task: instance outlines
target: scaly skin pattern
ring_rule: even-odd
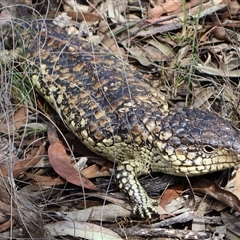
[[[89,42],[76,36],[69,35],[66,30],[55,26],[51,20],[19,24],[15,36],[20,34],[22,42],[20,45],[24,71],[30,77],[31,82],[40,94],[53,106],[70,130],[93,152],[118,164],[115,175],[119,187],[131,201],[134,213],[139,213],[142,217],[146,216],[150,218],[152,213],[156,213],[155,205],[156,201],[150,198],[142,187],[137,179],[140,175],[158,171],[178,176],[196,176],[229,168],[237,164],[240,158],[240,139],[237,131],[224,120],[216,115],[209,112],[196,109],[169,110],[163,95],[146,84],[143,75],[107,50],[100,46],[94,46]]]

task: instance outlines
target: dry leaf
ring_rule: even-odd
[[[3,176],[9,176],[9,171],[11,170],[13,173],[13,177],[16,178],[21,174],[23,174],[25,171],[34,166],[40,161],[43,156],[45,152],[45,144],[42,144],[42,146],[38,148],[37,152],[33,152],[35,153],[31,156],[31,154],[27,159],[21,160],[15,163],[14,162],[12,167],[11,165],[11,169],[9,166],[6,166],[0,169],[1,172]]]
[[[150,0],[151,5],[155,7],[156,6],[163,4],[165,1],[163,0]]]
[[[87,179],[78,171],[74,167],[71,163],[68,155],[67,154],[63,145],[60,141],[56,141],[49,146],[48,150],[49,160],[54,170],[63,178],[69,182],[78,186],[81,186],[88,189],[95,190],[99,190],[94,184]]]
[[[197,191],[208,195],[222,202],[236,211],[240,212],[240,201],[237,196],[232,193],[221,188],[214,182],[201,179],[201,181],[200,182],[198,178],[198,181],[192,186],[194,191]]]
[[[198,108],[207,103],[210,97],[214,94],[215,94],[215,87],[208,87],[206,88],[201,88],[195,91],[193,92],[195,92],[192,105],[193,108]]]
[[[85,188],[98,191],[99,190],[92,182],[87,179],[71,164],[70,159],[66,152],[65,148],[62,143],[58,138],[56,131],[56,130],[51,124],[48,129],[48,139],[50,143],[50,145],[48,149],[49,162],[50,162],[53,168],[61,177],[69,182],[78,186],[81,186]]]
[[[95,22],[100,20],[103,18],[99,15],[91,13],[77,12],[72,11],[68,11],[66,12],[68,16],[70,16],[73,20],[78,21]]]
[[[107,167],[103,166],[100,170],[99,167],[97,164],[93,164],[95,165],[92,165],[82,170],[81,173],[82,174],[87,178],[89,179],[91,178],[110,176],[110,174]]]
[[[114,24],[115,23],[123,23],[127,22],[127,18],[126,20],[123,13],[122,15],[121,13],[126,11],[127,5],[127,1],[125,0],[121,0],[120,2],[116,1],[108,0],[106,2],[107,6],[107,10],[108,16]]]
[[[60,221],[53,223],[45,225],[46,229],[54,236],[67,236],[65,235],[86,239],[97,240],[101,239],[122,240],[117,233],[116,233],[109,228],[107,228],[92,223],[84,222],[80,222],[69,220],[67,221]]]
[[[61,179],[60,177],[54,178],[47,176],[41,176],[34,174],[29,173],[25,172],[26,176],[36,181],[37,183],[37,185],[44,186],[53,186],[65,184],[65,180]]]
[[[172,201],[172,200],[177,198],[178,197],[179,197],[183,190],[184,186],[183,184],[179,184],[169,187],[166,191],[165,189],[163,196],[161,198],[160,202],[160,206],[164,208],[165,210],[165,206]]]
[[[6,23],[11,21],[12,17],[11,13],[6,9],[8,8],[1,10],[0,15],[0,26],[2,26]]]
[[[221,76],[221,77],[225,78],[226,76],[230,78],[231,77],[239,77],[240,75],[240,70],[237,70],[229,71],[228,66],[226,66],[225,65],[226,69],[218,69],[214,67],[206,66],[202,64],[198,64],[195,66],[198,71],[204,73],[211,75],[215,77],[217,76]]]
[[[6,123],[2,124],[0,124],[0,132],[8,134],[10,134],[14,132],[23,126],[27,123],[27,108],[24,106],[23,106],[9,119],[11,120],[5,120]]]
[[[166,2],[161,4],[160,6],[156,6],[149,11],[150,18],[158,18],[162,15],[166,13],[169,13],[175,11],[180,8],[182,7],[182,1],[178,0],[167,0]]]
[[[115,222],[117,217],[129,217],[131,213],[132,212],[118,205],[114,204],[108,204],[106,205],[105,205],[89,207],[87,209],[79,210],[74,209],[74,211],[63,212],[65,220],[66,219],[70,219],[74,221],[89,221],[90,218],[92,222],[93,221],[102,221]]]
[[[181,28],[183,25],[183,23],[177,19],[172,19],[174,20],[164,22],[161,26],[155,27],[152,28],[148,30],[144,30],[140,31],[135,35],[137,36],[142,36],[155,35],[160,33],[169,32],[173,30],[175,30]],[[152,22],[150,18],[147,22],[151,23],[155,21],[154,19]]]
[[[123,44],[124,46],[127,51],[136,59],[144,66],[148,66],[152,63],[146,55],[147,55],[147,54],[146,50],[142,47],[138,46],[132,46],[131,48],[127,47],[127,46],[124,42]]]
[[[228,230],[227,232],[226,239],[235,240],[239,240],[240,238],[240,230],[239,226],[240,224],[239,217],[234,216],[234,215],[229,213],[225,211],[221,212],[221,217],[224,224]]]
[[[116,41],[116,39],[112,38],[111,38],[106,35],[103,39],[102,42],[103,45],[113,53],[114,53],[114,55],[118,56],[123,59],[125,55],[125,52],[123,48],[119,47]]]
[[[11,219],[7,221],[2,223],[1,225],[0,223],[0,233],[1,233],[7,230],[8,228],[9,230],[11,226],[15,223],[14,219]]]

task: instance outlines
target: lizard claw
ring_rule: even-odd
[[[157,211],[156,205],[157,207],[158,203],[156,200],[149,198],[151,197],[145,196],[140,203],[138,202],[134,202],[133,205],[133,213],[135,214],[139,213],[142,218],[148,217],[150,220],[152,217],[151,215],[155,213],[155,214],[159,213]]]

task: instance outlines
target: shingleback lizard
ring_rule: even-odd
[[[158,171],[178,176],[196,176],[229,168],[240,162],[240,139],[237,131],[224,120],[216,115],[209,112],[196,109],[170,110],[163,95],[145,83],[144,76],[109,51],[99,46],[94,46],[89,42],[77,36],[70,36],[65,29],[61,29],[50,20],[16,23],[14,32],[10,23],[9,32],[13,32],[5,36],[6,42],[11,36],[23,42],[18,45],[25,67],[24,71],[30,76],[31,82],[40,94],[53,106],[70,130],[91,150],[101,156],[117,163],[115,174],[117,184],[130,200],[133,207],[133,212],[151,218],[151,214],[156,212],[156,201],[149,197],[137,179],[140,175]]]

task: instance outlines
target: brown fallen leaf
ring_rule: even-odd
[[[240,212],[240,201],[237,196],[230,192],[225,190],[218,186],[215,182],[211,181],[206,181],[208,180],[201,179],[201,181],[200,182],[198,178],[198,181],[194,182],[192,185],[193,190],[201,193],[206,194],[214,198],[230,207],[234,210],[238,212]]]
[[[0,223],[0,233],[1,233],[7,230],[8,228],[9,230],[11,226],[15,224],[15,220],[13,219],[11,219],[7,221],[2,223],[1,225]]]
[[[82,174],[87,178],[90,179],[88,178],[93,178],[106,176],[110,176],[110,174],[108,168],[105,166],[104,166],[100,168],[99,167],[97,164],[94,164],[82,170],[81,173]]]
[[[37,185],[44,186],[53,186],[65,184],[66,181],[59,177],[54,178],[47,176],[40,176],[35,174],[29,173],[25,173],[27,177],[28,177],[36,181],[37,183]]]
[[[166,2],[161,4],[162,5],[156,6],[149,11],[149,14],[151,18],[158,18],[162,15],[166,13],[169,13],[175,11],[180,8],[182,7],[182,1],[178,0],[167,0]]]
[[[69,182],[78,186],[81,186],[88,189],[98,191],[99,189],[90,181],[81,174],[71,163],[69,157],[66,152],[65,148],[60,140],[58,139],[57,134],[54,127],[53,126],[49,126],[48,131],[48,137],[50,144],[49,148],[48,149],[49,161],[53,168],[61,177]]]
[[[165,190],[163,195],[160,200],[160,204],[159,205],[163,208],[165,209],[166,205],[172,201],[172,200],[177,198],[182,193],[184,186],[181,182],[180,184],[177,184],[170,187],[166,190]]]
[[[5,166],[1,168],[0,169],[2,175],[5,176],[9,176],[9,171],[11,170],[13,173],[13,177],[16,178],[30,168],[34,166],[40,161],[43,156],[45,152],[45,142],[36,152],[35,151],[33,155],[29,155],[29,156],[27,159],[21,160],[17,162],[13,163],[13,167],[12,165],[10,169],[9,166]]]
[[[123,59],[127,57],[126,56],[124,49],[121,47],[119,47],[115,39],[107,36],[108,35],[105,35],[101,42],[102,44],[112,52],[118,56]]]
[[[95,190],[99,190],[92,182],[87,179],[78,171],[74,167],[71,163],[69,157],[66,152],[64,147],[60,140],[57,142],[55,142],[49,146],[48,150],[49,160],[54,170],[63,178],[69,182],[78,186],[81,186],[88,189]]]
[[[190,0],[192,1],[188,1],[187,0],[185,9],[191,9],[195,7],[196,6],[200,8],[200,4],[202,4],[208,1],[209,0]],[[170,13],[172,14],[176,14],[183,13],[183,9],[182,7],[177,9],[174,11]],[[191,12],[190,10],[189,12]]]
[[[71,11],[67,11],[67,15],[71,17],[73,19],[79,21],[93,22],[97,21],[102,20],[102,17],[99,15],[93,13],[77,12]]]
[[[177,198],[182,193],[184,186],[183,184],[176,184],[166,189],[160,199],[159,205],[157,209],[158,209],[159,217],[160,215],[160,220],[162,220],[168,217],[168,216],[172,214],[170,213],[166,210],[166,205],[172,201],[172,200]]]
[[[6,120],[5,123],[0,124],[0,132],[8,134],[10,134],[17,130],[21,127],[26,124],[27,120],[27,108],[24,106],[20,108],[11,118]]]

